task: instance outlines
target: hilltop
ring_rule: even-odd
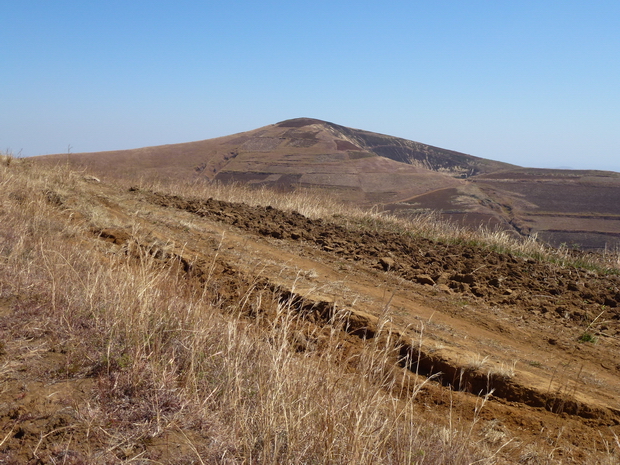
[[[300,186],[324,189],[344,200],[364,205],[397,201],[440,187],[449,187],[461,184],[452,175],[461,177],[465,171],[477,170],[476,158],[396,138],[353,129],[314,119],[301,118],[286,121],[238,134],[202,141],[121,151],[49,156],[40,158],[65,161],[82,166],[104,177],[117,178],[164,178],[172,180],[200,180],[210,182],[240,182],[257,186],[265,186],[289,189]],[[425,166],[429,157],[442,163],[441,170]]]

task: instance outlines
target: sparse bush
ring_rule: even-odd
[[[8,153],[0,153],[0,163],[4,164],[8,168],[11,164],[14,158],[12,154],[7,152]]]
[[[578,338],[579,342],[585,343],[587,342],[591,343],[595,343],[597,340],[597,338],[592,334],[588,332],[585,332]]]

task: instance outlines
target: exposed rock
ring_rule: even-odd
[[[420,274],[415,277],[415,281],[416,281],[421,284],[430,285],[432,286],[436,284],[434,280],[427,274]]]
[[[392,270],[396,269],[396,264],[395,260],[389,257],[381,257],[379,261],[382,268],[386,271]]]

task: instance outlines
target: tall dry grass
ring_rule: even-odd
[[[474,442],[472,424],[455,422],[449,427],[429,425],[420,420],[415,401],[416,389],[406,395],[393,372],[393,345],[376,342],[350,356],[342,352],[339,325],[306,334],[307,347],[302,351],[296,346],[302,322],[286,301],[251,282],[241,289],[237,303],[223,308],[217,301],[210,282],[194,282],[172,264],[160,260],[136,243],[114,254],[93,239],[88,221],[75,221],[62,209],[62,197],[84,194],[81,174],[59,168],[46,170],[13,161],[0,169],[0,298],[17,300],[6,335],[35,338],[46,348],[66,355],[63,370],[41,375],[64,380],[93,377],[97,383],[86,399],[71,404],[76,418],[71,431],[87,431],[88,444],[77,451],[86,463],[119,463],[159,458],[153,463],[373,463],[494,463],[493,452]],[[247,319],[248,309],[271,317]],[[169,452],[171,443],[180,444],[173,454]],[[67,450],[78,445],[67,439]]]
[[[620,273],[620,249],[610,249],[596,254],[580,254],[567,247],[553,248],[538,240],[536,235],[518,237],[513,232],[483,225],[476,229],[459,225],[442,217],[440,212],[434,211],[423,212],[407,218],[394,215],[377,208],[363,208],[343,203],[323,191],[300,187],[289,192],[278,192],[266,186],[255,187],[239,184],[208,183],[203,181],[181,182],[169,182],[158,180],[143,180],[138,183],[141,188],[183,197],[210,198],[225,201],[272,207],[287,211],[296,211],[310,218],[323,218],[350,227],[394,232],[405,235],[421,236],[439,242],[465,244],[480,248],[553,263],[565,267],[581,267],[604,273]],[[124,181],[125,186],[133,185],[133,181]]]
[[[351,354],[344,351],[337,319],[326,328],[308,326],[294,310],[291,302],[254,282],[239,282],[236,301],[225,305],[217,298],[218,276],[212,273],[206,283],[193,280],[171,261],[161,261],[137,240],[116,253],[93,239],[90,229],[94,220],[98,227],[114,220],[97,211],[76,219],[63,209],[63,197],[78,196],[84,209],[89,207],[82,174],[64,168],[42,169],[17,159],[0,167],[0,299],[17,301],[4,334],[17,338],[34,338],[47,348],[66,355],[62,371],[41,375],[66,382],[90,376],[96,383],[85,399],[69,402],[76,420],[71,431],[88,443],[76,451],[83,463],[217,463],[280,464],[284,463],[427,464],[506,463],[499,454],[510,440],[489,441],[475,429],[481,407],[476,410],[473,422],[454,417],[444,424],[430,425],[419,402],[420,386],[407,386],[394,368],[394,348],[387,331]],[[314,194],[300,193],[278,196],[269,191],[217,185],[213,186],[154,186],[171,193],[269,205],[357,225],[443,237],[445,225],[432,218],[420,218],[417,230],[411,231],[412,223],[339,205]],[[526,452],[537,463],[556,463],[537,452]],[[61,447],[78,447],[70,435]],[[456,230],[449,240],[457,240],[467,233]],[[138,237],[141,231],[136,223],[133,233]]]

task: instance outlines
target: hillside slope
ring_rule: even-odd
[[[203,141],[120,151],[38,157],[42,160],[66,162],[84,167],[101,176],[133,178],[164,178],[182,180],[194,179],[207,181],[238,182],[289,189],[293,187],[313,187],[330,191],[343,200],[366,205],[394,202],[441,187],[453,187],[463,183],[455,178],[473,172],[483,172],[510,166],[393,137],[353,129],[314,119],[301,118],[282,122],[239,134]]]
[[[0,460],[58,462],[65,456],[91,463],[150,459],[165,463],[216,462],[225,455],[233,464],[256,460],[274,463],[299,463],[330,457],[332,462],[378,463],[472,463],[553,463],[614,462],[620,454],[615,442],[620,434],[620,367],[614,359],[620,347],[620,279],[614,271],[578,264],[587,256],[562,256],[531,243],[520,244],[498,234],[486,238],[439,230],[437,225],[404,222],[339,206],[328,199],[301,194],[280,195],[237,188],[180,186],[164,191],[102,183],[80,172],[13,164],[0,170],[0,199],[2,352],[0,420],[3,430]]]
[[[237,182],[254,186],[267,186],[289,191],[300,188],[313,188],[355,205],[383,208],[401,216],[414,216],[429,210],[440,210],[445,218],[468,227],[483,226],[507,230],[524,237],[535,235],[541,240],[556,247],[562,245],[590,250],[614,250],[620,246],[620,174],[610,172],[530,169],[481,158],[404,139],[347,127],[311,118],[297,118],[238,134],[209,140],[121,151],[39,157],[39,161],[60,162],[82,167],[106,179],[165,179],[174,181],[221,182],[226,183]]]
[[[441,211],[445,217],[460,224],[476,227],[480,225],[512,231],[522,236],[535,236],[540,240],[555,247],[564,247],[603,252],[620,248],[620,173],[599,171],[555,170],[522,168],[479,175],[471,178],[464,185],[440,189],[419,195],[394,204],[385,205],[387,210],[402,216],[418,215],[422,211],[428,210]]]
[[[325,125],[341,140],[345,140],[362,149],[399,162],[423,167],[432,171],[440,172],[459,178],[467,178],[476,175],[517,168],[515,165],[482,158],[409,140],[363,130],[350,128],[332,123],[306,118],[299,118],[278,123],[277,126],[295,128],[316,125]]]

